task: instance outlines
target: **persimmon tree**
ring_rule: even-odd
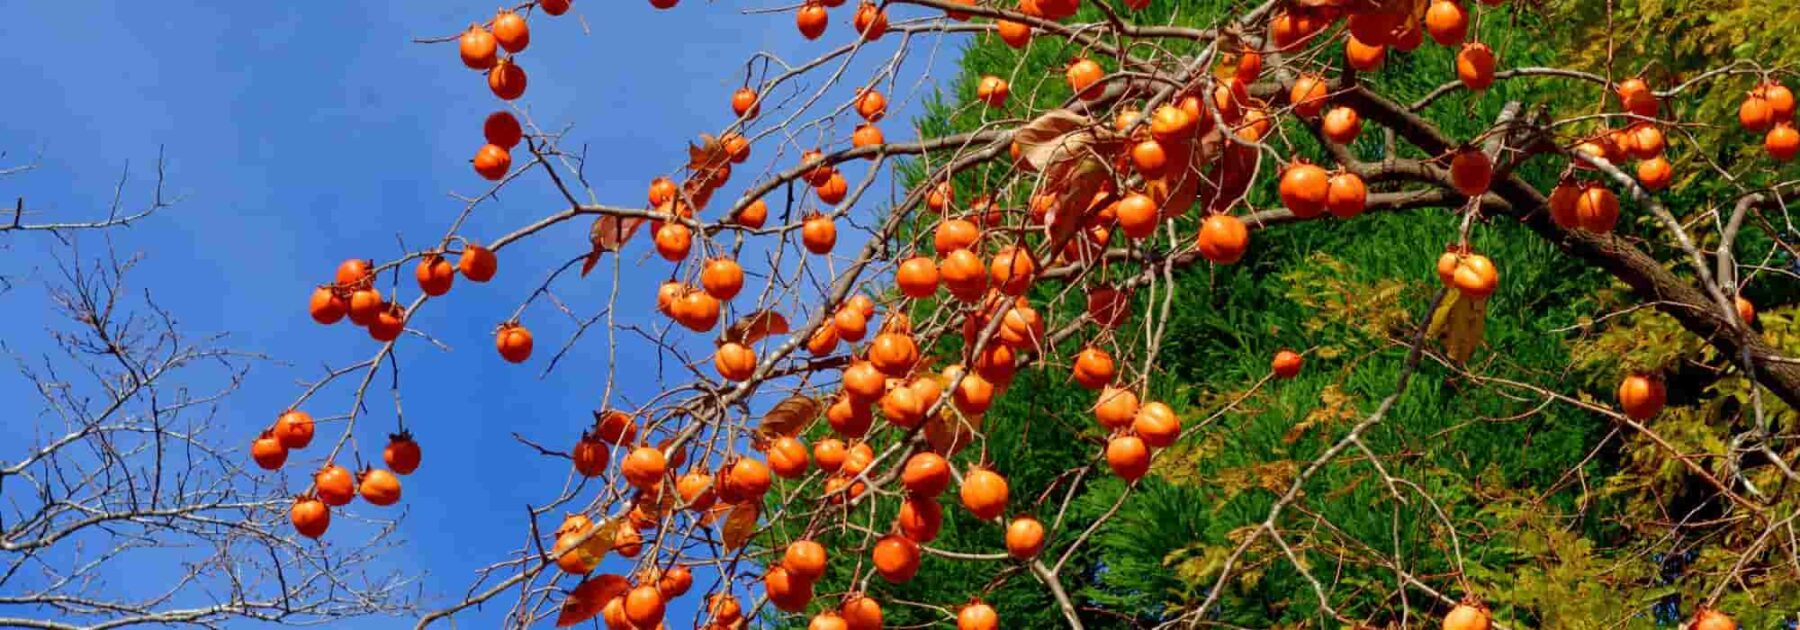
[[[431,343],[430,331],[407,327],[418,310],[457,297],[457,282],[508,282],[518,303],[494,306],[496,352],[504,361],[548,365],[575,351],[616,358],[624,343],[645,344],[660,356],[655,392],[625,392],[610,372],[594,411],[561,434],[518,439],[570,482],[532,507],[519,547],[481,571],[466,597],[422,617],[419,625],[506,601],[508,625],[605,621],[609,627],[658,627],[675,598],[691,598],[709,628],[795,618],[815,628],[879,626],[885,614],[985,629],[1005,625],[1010,613],[970,593],[952,602],[884,597],[916,576],[924,557],[996,565],[990,584],[1036,583],[1071,628],[1097,620],[1070,596],[1068,567],[1179,444],[1228,430],[1243,401],[1305,371],[1307,350],[1273,353],[1267,374],[1205,413],[1159,398],[1171,322],[1200,305],[1180,292],[1176,274],[1241,265],[1267,231],[1432,211],[1451,216],[1431,243],[1392,243],[1435,256],[1431,298],[1392,321],[1402,358],[1384,394],[1361,405],[1340,396],[1328,441],[1266,488],[1274,498],[1208,565],[1209,584],[1156,623],[1185,627],[1211,623],[1229,594],[1275,569],[1299,575],[1311,616],[1344,624],[1412,624],[1423,613],[1451,628],[1529,626],[1544,613],[1518,601],[1490,610],[1482,578],[1464,570],[1459,523],[1396,464],[1404,447],[1374,437],[1422,374],[1510,387],[1544,406],[1568,406],[1634,436],[1704,485],[1700,502],[1720,511],[1703,526],[1673,514],[1664,530],[1728,538],[1730,559],[1683,615],[1701,629],[1774,618],[1778,611],[1720,609],[1721,602],[1782,602],[1795,578],[1794,409],[1800,405],[1800,364],[1785,316],[1759,315],[1744,286],[1778,270],[1762,262],[1793,254],[1781,168],[1800,148],[1786,69],[1740,60],[1681,76],[1513,64],[1492,33],[1530,31],[1533,8],[1454,0],[1195,2],[1174,7],[1053,0],[990,4],[929,0],[788,6],[801,37],[839,42],[798,63],[763,53],[746,62],[744,87],[719,97],[717,120],[699,121],[687,164],[647,179],[644,201],[590,187],[561,122],[536,121],[525,111],[532,39],[573,33],[557,16],[590,8],[539,0],[419,43],[456,49],[471,73],[469,96],[507,104],[481,122],[471,167],[487,184],[427,248],[347,261],[311,289],[310,313],[320,324],[355,323],[379,343],[371,359],[329,371],[271,416],[262,466],[314,473],[290,505],[298,533],[329,540],[333,514],[376,512],[398,499],[404,474],[430,474],[429,433],[366,425],[369,388],[384,381],[402,399],[395,343]],[[1476,358],[1496,294],[1530,295],[1483,238],[1516,229],[1625,287],[1634,304],[1606,317],[1656,313],[1707,354],[1614,363],[1613,402],[1499,376]],[[900,69],[931,40],[991,34],[1020,52],[1014,73],[980,76],[971,100],[942,113],[968,130],[900,130],[888,105],[917,83]],[[1355,469],[1391,508],[1448,540],[1449,573],[1419,573],[1395,550],[1318,535],[1338,526],[1308,509],[1325,476]],[[1690,360],[1737,379],[1717,465],[1705,464],[1657,432],[1669,374]],[[1086,453],[1081,464],[1039,484],[1019,485],[991,455],[1020,440],[1052,441]],[[564,202],[503,234],[465,234],[467,220],[514,186],[545,186]],[[548,269],[500,274],[510,250],[554,231],[585,228],[590,246]],[[1000,421],[990,415],[1021,377],[1054,384],[1061,409]],[[1742,88],[1736,120],[1690,119],[1682,100],[1724,84]],[[993,534],[984,552],[934,546],[947,511],[965,514]],[[1664,203],[1680,165],[1721,181],[1704,207]],[[1760,159],[1715,160],[1694,141],[1701,133],[1763,147]],[[1124,484],[1108,508],[1066,519],[1104,477]],[[1525,84],[1585,95],[1582,105],[1508,98]],[[605,305],[580,313],[563,294],[595,283],[609,286]],[[629,274],[663,280],[655,295],[618,292]],[[661,314],[652,328],[615,325],[621,312]],[[897,171],[912,185],[883,199],[877,183]],[[1401,72],[1427,90],[1384,89],[1383,75]],[[873,76],[850,76],[852,60],[878,59]],[[379,448],[385,466],[352,471],[343,462],[374,461]],[[338,428],[313,441],[315,413]],[[1048,73],[1026,59],[1068,59]]]
[[[121,177],[110,207],[87,215],[43,210],[26,197],[17,197],[0,230],[6,268],[0,297],[9,315],[0,346],[15,374],[8,381],[7,426],[13,429],[0,461],[0,627],[55,628],[209,625],[248,620],[282,623],[311,623],[407,609],[406,577],[376,575],[364,565],[388,544],[389,528],[330,547],[296,544],[287,517],[290,500],[281,494],[278,481],[251,474],[221,415],[251,368],[267,358],[230,347],[224,335],[184,331],[177,309],[168,309],[132,280],[141,255],[125,253],[113,234],[165,210],[176,201],[165,192],[161,159],[145,192],[132,191],[129,173]],[[33,163],[0,167],[0,180],[42,176]]]

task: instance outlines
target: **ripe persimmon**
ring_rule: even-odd
[[[685,288],[682,294],[675,299],[670,308],[672,319],[686,328],[695,332],[709,331],[716,326],[720,316],[720,302],[702,290],[693,288]]]
[[[314,421],[309,413],[299,410],[289,410],[279,415],[274,428],[274,435],[280,441],[282,445],[289,449],[302,449],[309,445],[313,438],[315,430]]]
[[[422,454],[419,445],[408,432],[404,431],[390,435],[389,443],[383,449],[383,460],[387,467],[396,474],[403,475],[410,474],[416,470],[420,464]]]
[[[1077,58],[1068,65],[1065,71],[1065,77],[1072,91],[1084,100],[1095,100],[1102,95],[1103,91],[1096,86],[1104,77],[1105,71],[1099,64],[1089,58]]]
[[[1638,163],[1636,170],[1637,177],[1640,183],[1645,189],[1653,191],[1665,189],[1669,186],[1673,178],[1672,166],[1667,159],[1661,156],[1657,156]]]
[[[1328,140],[1340,144],[1348,144],[1354,141],[1361,129],[1360,117],[1354,109],[1346,106],[1337,106],[1327,112],[1321,124],[1321,132]]]
[[[979,298],[988,285],[988,269],[974,253],[964,247],[949,252],[938,263],[940,278],[954,296],[965,301],[972,301]]]
[[[910,495],[902,500],[896,520],[896,526],[901,534],[910,540],[920,543],[930,543],[937,537],[941,529],[943,514],[942,505],[934,498]]]
[[[495,65],[497,57],[497,45],[494,35],[481,26],[472,24],[459,38],[459,51],[463,64],[470,69],[485,70],[491,68]]]
[[[730,161],[735,164],[741,164],[750,157],[750,142],[743,134],[736,132],[728,132],[720,137],[719,141]]]
[[[1095,418],[1104,427],[1111,429],[1123,428],[1130,425],[1140,409],[1140,403],[1136,394],[1130,390],[1107,386],[1102,389],[1094,409]]]
[[[757,365],[757,359],[753,350],[745,345],[733,342],[728,342],[718,347],[714,359],[714,366],[723,380],[734,382],[748,380],[754,372]]]
[[[878,122],[886,115],[887,100],[881,92],[866,88],[860,91],[854,101],[855,110],[864,120],[871,123]]]
[[[682,261],[690,253],[692,245],[692,231],[684,224],[672,222],[665,222],[655,233],[654,237],[655,247],[659,255],[666,260],[673,261]]]
[[[359,487],[359,493],[368,503],[379,506],[388,506],[398,502],[401,494],[401,486],[397,477],[388,470],[375,468],[364,471]]]
[[[734,502],[746,500],[758,500],[768,491],[772,484],[772,480],[769,467],[762,462],[751,458],[739,458],[725,469],[720,489],[721,497],[730,499]]]
[[[654,584],[643,584],[632,589],[625,597],[624,609],[626,618],[637,628],[653,628],[661,624],[665,611],[665,602],[661,592]]]
[[[1763,96],[1771,111],[1772,117],[1777,121],[1792,121],[1796,110],[1796,97],[1790,89],[1777,82],[1771,82],[1763,86]]]
[[[834,224],[830,216],[822,214],[814,213],[803,222],[802,229],[802,241],[805,248],[810,252],[816,255],[827,255],[834,249],[837,238],[837,232]]]
[[[978,80],[977,91],[977,99],[992,108],[1000,108],[1005,105],[1010,89],[1008,82],[994,75],[985,75]]]
[[[815,187],[815,192],[818,196],[820,201],[828,205],[835,205],[843,201],[848,191],[847,181],[841,173],[833,169],[825,179],[823,183]]]
[[[954,251],[971,247],[979,238],[981,233],[979,228],[972,222],[962,219],[949,219],[942,222],[935,228],[933,243],[936,251],[941,258]]]
[[[1447,47],[1459,47],[1466,38],[1469,18],[1467,12],[1457,0],[1433,0],[1427,10],[1424,20],[1426,32],[1440,45]]]
[[[396,304],[390,302],[384,304],[368,327],[368,332],[372,338],[383,343],[395,340],[404,331],[406,315],[404,309]]]
[[[265,430],[257,439],[253,440],[251,451],[252,457],[258,466],[265,470],[276,470],[282,467],[288,457],[288,449],[274,434],[273,430]]]
[[[869,410],[869,400],[854,400],[847,393],[824,408],[824,420],[839,436],[850,437],[861,437],[869,433],[869,424],[875,417]]]
[[[1489,612],[1485,607],[1476,602],[1464,602],[1457,605],[1447,614],[1442,623],[1443,630],[1488,630],[1491,624]]]
[[[1619,217],[1620,207],[1617,197],[1611,190],[1600,184],[1590,183],[1582,189],[1574,204],[1577,220],[1582,228],[1592,232],[1603,234],[1611,232],[1615,226]]]
[[[1237,262],[1247,250],[1249,234],[1246,226],[1234,215],[1220,213],[1209,215],[1203,222],[1199,232],[1198,247],[1203,257],[1216,264],[1229,264]],[[1329,196],[1329,183],[1326,192]]]
[[[1366,43],[1352,35],[1347,38],[1345,45],[1345,55],[1347,64],[1361,72],[1375,72],[1384,64],[1387,46],[1383,45]]]
[[[882,145],[886,139],[878,127],[871,123],[862,123],[856,127],[852,134],[852,148],[859,148]]]
[[[529,330],[523,326],[516,323],[508,323],[502,325],[496,334],[496,348],[500,355],[507,361],[513,363],[520,363],[528,359],[533,349],[533,337]]]
[[[989,266],[989,271],[993,286],[1006,295],[1019,295],[1029,288],[1034,277],[1036,264],[1029,249],[1019,246],[1009,245],[996,252]]]
[[[1030,516],[1022,516],[1012,520],[1007,526],[1004,537],[1005,545],[1010,555],[1021,560],[1029,559],[1035,556],[1042,550],[1045,540],[1045,529],[1041,522]]]
[[[1456,64],[1458,76],[1464,86],[1473,91],[1486,90],[1494,82],[1496,61],[1492,50],[1487,45],[1479,42],[1463,44],[1456,58]]]
[[[1102,349],[1090,346],[1077,353],[1073,367],[1073,377],[1078,384],[1089,389],[1103,389],[1114,379],[1115,367],[1112,357]]]
[[[415,270],[415,277],[422,292],[430,296],[441,296],[448,292],[454,283],[455,269],[446,258],[435,252],[424,255]]]
[[[661,571],[656,582],[656,588],[667,600],[684,594],[690,590],[693,583],[692,572],[685,566],[677,565]]]
[[[853,27],[862,37],[866,41],[874,41],[880,38],[888,29],[889,23],[884,9],[872,2],[865,0],[858,7],[853,17]]]
[[[315,498],[303,497],[296,500],[290,511],[290,519],[297,532],[307,537],[316,539],[323,535],[328,528],[330,523],[329,508],[321,501]]]
[[[1028,45],[1031,39],[1031,28],[1029,24],[1002,19],[996,19],[996,28],[998,36],[1007,45],[1015,49],[1021,49]]]
[[[348,301],[341,295],[339,291],[330,285],[320,285],[314,289],[311,295],[309,305],[309,314],[315,322],[328,325],[340,321],[347,313],[349,309]]]
[[[527,86],[527,75],[520,65],[510,57],[506,57],[497,61],[488,72],[488,82],[491,92],[497,97],[503,100],[514,100],[523,95]]]
[[[878,334],[870,345],[868,354],[870,364],[885,375],[895,377],[905,376],[919,360],[919,351],[916,343],[910,335],[904,333],[886,332]]]
[[[472,281],[477,283],[486,282],[493,278],[497,270],[497,258],[492,250],[474,243],[467,243],[458,259],[458,269],[462,275]]]
[[[1571,178],[1564,178],[1552,190],[1548,198],[1548,205],[1552,221],[1561,228],[1570,229],[1581,226],[1576,205],[1583,192],[1582,187],[1578,186],[1575,180]]]
[[[1134,145],[1131,151],[1131,156],[1133,165],[1139,173],[1149,178],[1159,177],[1165,170],[1167,163],[1167,154],[1162,144],[1153,139],[1146,139]]]
[[[1490,188],[1493,168],[1492,160],[1479,148],[1470,147],[1459,150],[1452,158],[1449,169],[1453,185],[1460,193],[1470,197],[1478,197],[1486,193]]]
[[[571,6],[571,0],[537,0],[537,6],[547,14],[553,16],[559,16],[567,12]]]
[[[957,630],[996,630],[999,626],[999,619],[994,609],[989,605],[976,600],[960,609],[957,615]]]
[[[1366,188],[1361,177],[1352,172],[1341,172],[1331,176],[1328,182],[1326,208],[1334,216],[1346,219],[1354,217],[1361,213],[1366,206],[1367,194]]]
[[[1197,120],[1187,112],[1179,107],[1168,105],[1161,105],[1152,112],[1149,125],[1152,138],[1163,143],[1177,144],[1191,138],[1195,130]]]
[[[1271,364],[1271,369],[1278,378],[1285,379],[1290,379],[1298,374],[1303,364],[1303,357],[1297,353],[1287,349],[1282,349],[1275,354]]]
[[[812,617],[807,626],[807,630],[847,630],[849,627],[848,623],[837,612],[830,610],[825,610]]]
[[[989,469],[981,467],[977,467],[970,470],[964,477],[959,490],[959,497],[964,507],[979,520],[991,520],[1000,516],[1006,508],[1009,497],[1009,490],[1007,482],[1004,477]]]
[[[1666,400],[1666,391],[1661,379],[1653,375],[1634,373],[1626,376],[1621,383],[1617,391],[1617,399],[1625,415],[1635,420],[1645,420],[1655,417],[1662,409]]]
[[[620,472],[630,484],[640,489],[651,490],[658,486],[666,470],[667,460],[661,449],[648,446],[642,446],[632,450],[620,463]]]
[[[814,0],[810,0],[799,8],[796,14],[796,25],[801,34],[808,40],[815,40],[823,34],[829,24],[829,16],[824,6]]]
[[[1304,74],[1295,80],[1290,90],[1289,98],[1295,114],[1304,118],[1310,118],[1319,114],[1326,103],[1327,86],[1323,78],[1313,74]]]
[[[351,290],[368,287],[373,280],[372,261],[361,259],[348,259],[340,263],[334,273],[334,281],[339,289]]]
[[[1133,191],[1114,204],[1114,210],[1120,229],[1130,238],[1140,240],[1152,236],[1160,223],[1156,204],[1149,196]]]
[[[1775,124],[1765,137],[1764,146],[1767,153],[1776,160],[1782,162],[1791,161],[1800,150],[1800,134],[1790,122],[1783,121]]]
[[[314,473],[313,482],[315,493],[320,500],[331,506],[341,506],[349,503],[355,497],[354,479],[350,472],[344,467],[329,463]]]
[[[746,206],[733,218],[736,223],[750,229],[759,229],[763,227],[767,216],[767,204],[761,199],[757,199]]]
[[[902,262],[896,270],[896,283],[902,294],[915,299],[928,297],[936,293],[939,280],[939,274],[936,263],[928,257],[915,256]]]
[[[902,484],[911,496],[926,499],[936,498],[947,488],[951,480],[949,463],[941,456],[928,450],[911,455],[904,464],[901,477]]]
[[[366,326],[374,323],[386,305],[379,291],[372,287],[365,287],[350,293],[348,316],[350,320],[357,325]]]
[[[1740,318],[1746,325],[1753,324],[1756,318],[1756,310],[1753,303],[1741,295],[1734,296],[1734,306]]]
[[[1132,430],[1150,446],[1160,448],[1173,444],[1180,434],[1181,428],[1180,420],[1167,404],[1160,402],[1149,402],[1141,405],[1132,422]]]
[[[1762,133],[1768,131],[1776,121],[1773,108],[1765,96],[1765,91],[1759,88],[1750,92],[1740,104],[1738,112],[1740,124],[1747,132]]]
[[[1279,195],[1285,207],[1298,217],[1307,218],[1317,216],[1325,211],[1329,176],[1327,172],[1318,166],[1297,161],[1284,171],[1279,184]]]
[[[812,457],[820,469],[828,473],[836,473],[844,464],[847,456],[848,450],[843,442],[835,438],[826,438],[815,442],[812,452]]]
[[[1621,105],[1627,111],[1640,116],[1649,117],[1655,117],[1658,107],[1657,97],[1643,78],[1632,78],[1621,82],[1615,90]]]
[[[729,301],[737,295],[743,287],[744,275],[741,266],[734,260],[727,258],[715,258],[707,261],[702,270],[701,281],[704,290],[711,296],[721,301]]]
[[[712,475],[699,471],[691,471],[678,478],[676,486],[677,493],[687,509],[698,512],[704,512],[710,508],[716,503],[715,482]]]
[[[827,550],[823,545],[812,540],[804,539],[792,542],[786,547],[781,563],[793,576],[806,581],[815,581],[824,575],[827,565]]]
[[[1453,285],[1464,294],[1475,297],[1485,297],[1492,294],[1497,287],[1498,279],[1497,271],[1489,258],[1479,254],[1471,254],[1460,258],[1452,277]]]
[[[765,454],[768,462],[768,467],[775,475],[789,479],[795,479],[804,475],[809,465],[809,453],[804,443],[795,437],[783,436],[771,442]]]
[[[1146,474],[1150,465],[1150,455],[1148,447],[1142,439],[1137,436],[1129,434],[1120,434],[1109,439],[1105,451],[1105,455],[1110,469],[1117,475],[1128,482],[1136,481]]]
[[[881,396],[879,403],[884,417],[891,423],[904,428],[914,428],[923,423],[925,409],[919,397],[909,386],[893,387]]]
[[[484,144],[470,161],[474,169],[481,177],[491,181],[496,181],[503,178],[509,170],[511,165],[511,158],[509,152],[504,148],[495,144]]]
[[[952,393],[952,403],[961,411],[966,414],[982,414],[991,406],[995,392],[995,386],[979,373],[972,372],[963,376]]]
[[[748,87],[742,87],[734,91],[731,100],[731,106],[735,115],[741,118],[755,118],[759,112],[759,98],[757,92]]]
[[[912,579],[918,570],[920,558],[920,550],[917,543],[903,536],[890,534],[877,541],[872,550],[873,563],[878,573],[889,582],[896,584],[904,583]]]
[[[497,43],[501,48],[510,53],[519,53],[529,45],[530,37],[528,24],[522,16],[513,11],[504,9],[499,11],[491,24],[491,30]]]
[[[1728,615],[1717,610],[1706,608],[1701,608],[1697,612],[1688,630],[1740,630],[1737,622]]]

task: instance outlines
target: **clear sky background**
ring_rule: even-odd
[[[346,257],[388,259],[437,239],[463,205],[448,195],[486,190],[466,162],[481,142],[481,118],[499,106],[479,74],[461,67],[453,44],[415,45],[411,38],[452,34],[492,13],[494,4],[462,0],[400,2],[37,2],[12,5],[0,25],[0,63],[8,77],[0,128],[0,167],[37,160],[37,171],[0,181],[0,198],[23,196],[43,221],[102,214],[123,168],[132,167],[126,205],[146,201],[159,146],[168,157],[168,187],[180,204],[113,236],[120,250],[148,255],[132,282],[176,313],[189,333],[230,332],[232,346],[284,361],[259,366],[224,410],[231,432],[217,441],[240,450],[324,367],[369,358],[379,347],[358,328],[315,326],[305,314],[306,295]],[[411,321],[453,348],[444,353],[408,336],[399,347],[407,422],[425,448],[424,467],[404,481],[402,544],[383,559],[390,568],[419,571],[427,609],[461,595],[475,568],[501,559],[522,542],[524,506],[552,497],[565,486],[567,463],[536,456],[510,438],[513,431],[566,449],[598,405],[606,373],[603,337],[589,337],[555,373],[540,372],[574,326],[540,303],[524,315],[538,336],[538,353],[526,367],[506,365],[493,353],[492,331],[554,266],[583,250],[587,224],[578,220],[503,252],[497,281],[479,286],[460,279],[448,300],[434,302]],[[646,181],[683,163],[687,140],[729,124],[728,96],[743,80],[743,60],[762,49],[795,63],[848,41],[854,2],[833,10],[831,28],[819,43],[799,38],[790,13],[743,15],[746,5],[686,1],[671,11],[655,11],[644,0],[577,0],[571,15],[534,19],[531,46],[521,57],[531,82],[522,104],[546,128],[571,128],[564,148],[588,147],[588,176],[603,203],[642,204]],[[0,253],[0,271],[23,283],[0,298],[13,354],[41,353],[28,332],[50,326],[43,292],[31,280],[53,271],[48,238],[13,238]],[[536,174],[510,186],[497,203],[485,204],[463,231],[475,239],[490,239],[561,207],[548,182]],[[914,85],[928,64],[933,77],[952,77],[960,40],[919,41],[884,129],[890,141],[914,137],[904,126],[920,111]],[[651,322],[654,288],[669,272],[640,238],[625,250],[619,314],[628,321]],[[625,401],[644,401],[658,389],[644,346],[621,343],[618,387]],[[383,389],[354,433],[364,458],[375,457],[394,425],[393,407]],[[562,283],[561,292],[585,316],[606,302],[605,263],[593,278]],[[33,431],[31,415],[0,415],[0,459],[9,459]],[[316,446],[289,459],[286,486],[298,491],[324,451]],[[892,35],[854,62],[848,76],[865,76],[895,50]],[[350,401],[341,387],[307,405],[317,415],[342,414]],[[0,400],[30,400],[22,378],[0,374]],[[491,627],[504,603],[461,617],[464,627]],[[120,587],[145,576],[143,567],[110,567]],[[763,168],[741,168],[716,208]],[[392,627],[395,621],[377,619],[339,627]],[[822,106],[837,107],[850,97],[847,87]],[[402,296],[417,295],[407,266]],[[753,166],[775,153],[759,145]],[[671,618],[686,621],[692,610],[678,606]],[[855,120],[840,118],[843,139]],[[865,169],[851,166],[852,188]],[[882,184],[878,197],[901,194]],[[840,253],[858,243],[847,234]],[[776,159],[792,164],[795,148]],[[340,429],[321,428],[324,441]]]

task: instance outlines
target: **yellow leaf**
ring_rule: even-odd
[[[1486,298],[1468,296],[1451,287],[1434,313],[1426,334],[1441,341],[1446,355],[1458,364],[1465,364],[1483,340],[1485,329]]]
[[[577,548],[577,553],[581,555],[583,559],[597,565],[612,548],[615,539],[618,531],[621,526],[621,521],[617,519],[609,519],[596,525],[592,535]]]

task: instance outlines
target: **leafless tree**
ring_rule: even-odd
[[[169,207],[160,157],[147,203],[129,208],[121,201],[130,185],[129,170],[121,177],[110,208],[95,218],[37,216],[22,197],[0,232],[0,242],[11,247],[23,239],[47,239],[55,264],[17,280],[16,288],[43,286],[44,292],[17,290],[0,295],[9,313],[46,313],[40,329],[31,317],[8,317],[0,329],[0,349],[15,367],[6,388],[32,394],[7,400],[1,421],[10,437],[0,451],[0,627],[57,628],[112,628],[142,625],[220,627],[235,619],[316,624],[347,616],[406,611],[408,579],[370,571],[369,561],[391,545],[392,523],[370,522],[361,536],[323,545],[292,533],[279,479],[256,470],[245,455],[248,445],[228,420],[239,413],[228,405],[246,376],[267,357],[230,348],[226,334],[197,334],[184,330],[175,310],[166,308],[132,280],[141,255],[124,253],[125,227]],[[28,165],[0,171],[7,176],[42,175]]]

